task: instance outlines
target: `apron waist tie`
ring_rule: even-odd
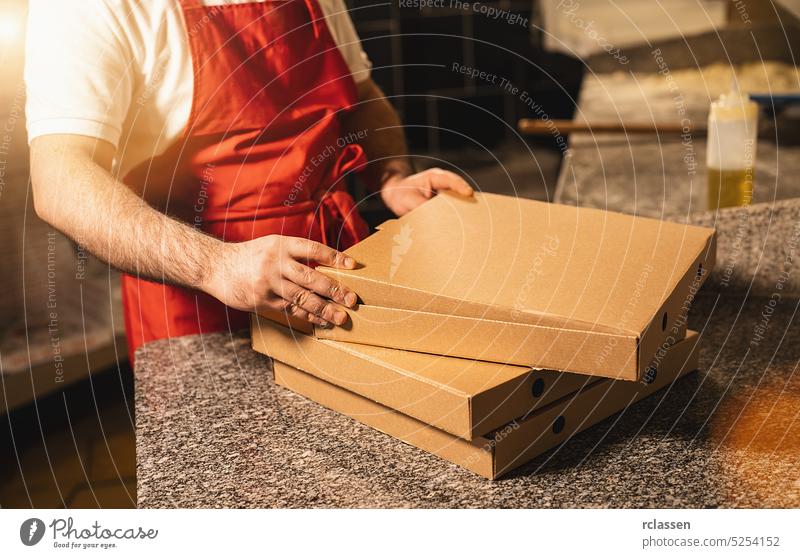
[[[358,214],[353,199],[347,192],[340,190],[326,192],[319,202],[318,216],[321,234],[323,243],[339,250],[347,249],[357,243],[368,235],[367,227]]]
[[[334,163],[333,175],[339,177],[336,183],[320,197],[318,205],[318,215],[322,237],[322,242],[329,246],[342,250],[346,249],[365,238],[369,233],[368,228],[358,213],[354,200],[345,190],[343,182],[348,173],[359,170],[367,161],[362,147],[357,144],[347,144]]]

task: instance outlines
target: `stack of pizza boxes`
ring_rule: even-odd
[[[385,223],[371,236],[346,251],[360,264],[353,270],[317,268],[359,294],[359,304],[345,327],[313,328],[275,316],[253,316],[253,347],[273,358],[275,382],[329,408],[486,477],[496,478],[697,368],[698,334],[686,328],[688,306],[715,263],[714,230],[596,210],[479,193],[471,199],[442,194],[402,217]]]

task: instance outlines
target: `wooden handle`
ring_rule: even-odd
[[[586,123],[569,120],[557,120],[521,119],[518,124],[518,128],[521,133],[529,135],[553,135],[557,133],[566,134],[579,132],[588,133],[651,134],[657,133],[662,134],[678,134],[704,132],[706,128],[699,126],[695,126],[687,130],[681,124],[661,123],[621,123],[606,122]]]

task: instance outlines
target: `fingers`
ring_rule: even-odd
[[[326,327],[330,324],[323,319],[315,315],[311,314],[305,310],[293,304],[286,302],[286,306],[285,311],[291,315],[301,320],[309,322],[322,327]]]
[[[418,190],[410,190],[403,195],[399,204],[393,209],[398,216],[401,216],[409,212],[428,200],[428,199],[432,194],[425,195],[425,192]]]
[[[301,258],[310,261],[314,261],[327,266],[348,269],[353,269],[356,264],[354,259],[342,253],[323,244],[307,239],[296,237],[286,238],[289,255],[295,258]]]
[[[279,296],[312,315],[316,316],[327,322],[338,325],[342,325],[347,322],[349,317],[345,311],[334,303],[324,299],[304,288],[288,280],[283,280],[278,292]]]
[[[440,191],[449,190],[467,197],[472,196],[474,192],[470,185],[462,178],[453,172],[437,168],[434,168],[424,172],[428,175],[430,187],[436,191]]]
[[[350,308],[355,308],[357,301],[357,295],[340,283],[309,267],[296,262],[287,269],[285,274],[285,278],[294,283],[321,296],[335,301]]]

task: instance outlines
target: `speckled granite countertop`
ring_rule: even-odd
[[[774,307],[762,336],[755,333],[769,298],[743,299],[710,293],[697,300],[690,326],[702,331],[701,371],[678,382],[668,394],[660,393],[595,426],[505,478],[490,482],[322,407],[273,384],[269,360],[251,351],[247,334],[193,336],[154,342],[141,349],[137,356],[136,405],[138,497],[141,507],[391,507],[603,507],[800,506],[800,328],[792,324],[799,302],[785,298]]]

